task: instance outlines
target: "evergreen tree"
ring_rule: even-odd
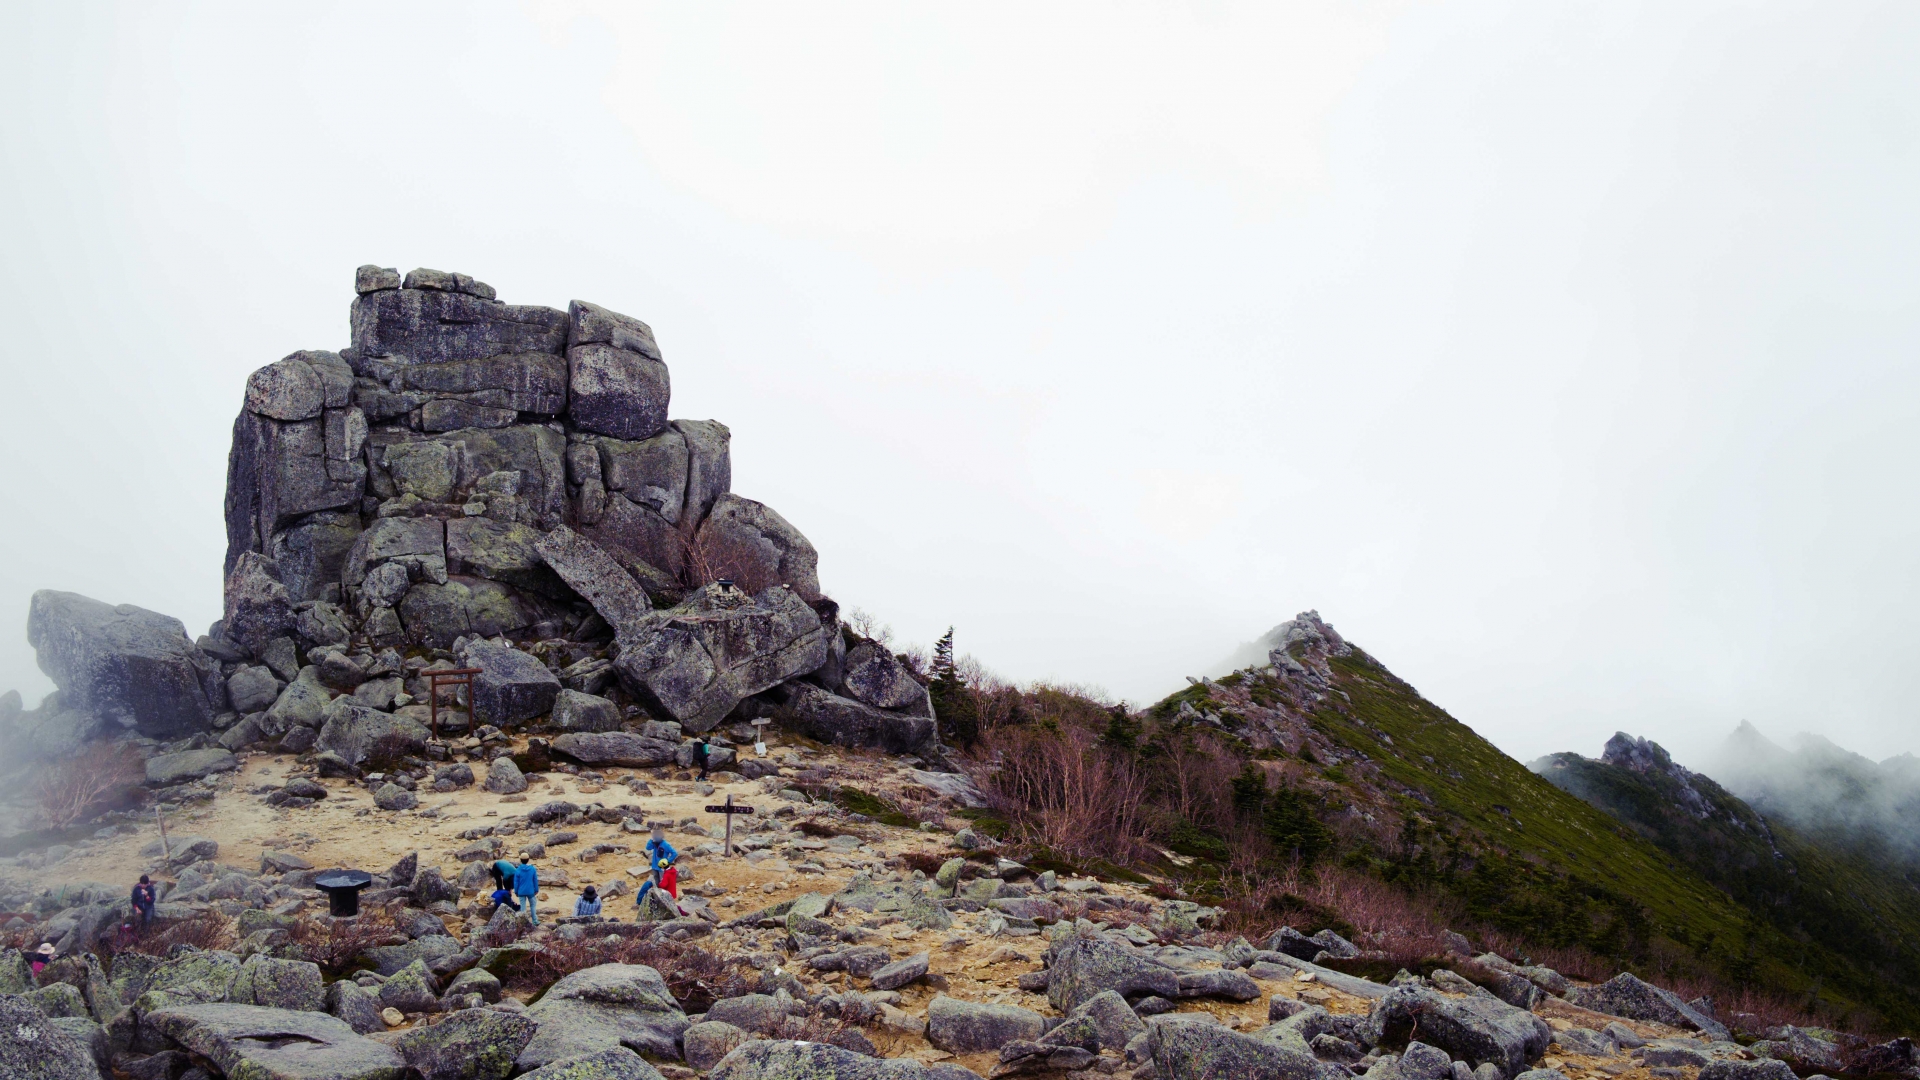
[[[1109,720],[1102,736],[1102,741],[1112,748],[1129,753],[1135,752],[1137,745],[1137,725],[1130,719],[1124,704],[1112,708],[1109,713]]]
[[[1304,864],[1312,864],[1331,849],[1333,841],[1332,833],[1315,815],[1307,799],[1296,789],[1283,784],[1268,796],[1263,816],[1263,828],[1281,858],[1286,861],[1296,857]]]
[[[952,627],[935,643],[931,671],[932,679],[928,688],[935,715],[943,736],[950,742],[963,748],[971,747],[979,738],[979,706],[974,693],[960,678],[953,657],[953,631]]]
[[[1260,814],[1266,799],[1266,781],[1264,772],[1251,762],[1246,762],[1241,772],[1231,783],[1233,805],[1237,813],[1246,816],[1256,816]]]

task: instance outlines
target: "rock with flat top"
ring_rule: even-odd
[[[146,1013],[141,1019],[142,1026],[158,1032],[173,1043],[214,1064],[229,1078],[259,1078],[263,1080],[399,1080],[407,1064],[393,1048],[360,1035],[344,1022],[327,1014],[224,1003],[175,1006]]]
[[[74,593],[42,590],[32,596],[27,627],[28,643],[35,649],[37,663],[59,688],[63,707],[118,730],[159,739],[175,739],[210,729],[215,695],[224,702],[224,684],[217,666],[189,639],[180,621],[133,605],[112,606]]]

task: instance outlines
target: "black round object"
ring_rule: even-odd
[[[373,876],[364,870],[330,870],[316,877],[315,886],[328,893],[332,917],[345,918],[356,917],[358,913],[358,896],[360,891],[370,886]]]

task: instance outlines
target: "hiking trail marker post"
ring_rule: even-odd
[[[767,755],[767,748],[764,736],[767,725],[771,722],[769,718],[763,717],[751,720],[751,724],[755,727],[755,749],[757,755],[763,757]]]
[[[733,815],[753,815],[756,811],[753,807],[733,804],[733,794],[728,794],[725,803],[720,805],[708,805],[704,807],[705,812],[724,815],[726,823],[725,840],[725,857],[731,857],[731,823]]]

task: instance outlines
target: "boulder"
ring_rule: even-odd
[[[498,978],[486,971],[474,968],[462,972],[455,976],[445,992],[445,996],[449,997],[460,994],[476,994],[486,1001],[494,1002],[499,1000],[502,986]]]
[[[602,343],[589,343],[568,348],[567,357],[570,380],[569,419],[581,430],[628,440],[649,438],[666,427],[670,394],[670,379],[667,366],[656,357]]]
[[[937,994],[927,1006],[927,1040],[937,1048],[955,1054],[976,1053],[996,1049],[1012,1040],[1037,1040],[1046,1028],[1046,1019],[1038,1013],[1017,1006],[964,1001]]]
[[[777,584],[789,585],[803,602],[821,600],[817,569],[817,552],[803,534],[768,506],[730,493],[719,495],[697,532],[693,543],[715,569],[716,576],[726,576],[757,592]]]
[[[638,768],[670,764],[675,761],[678,744],[664,740],[624,731],[569,732],[555,738],[551,745],[553,751],[584,764],[609,765]]]
[[[404,1013],[421,1013],[438,1011],[439,996],[437,983],[423,960],[416,959],[382,983],[377,994],[378,999],[383,1008],[395,1008]]]
[[[90,1016],[85,999],[79,988],[69,983],[55,982],[27,993],[23,996],[46,1016],[53,1019],[79,1017],[86,1018]]]
[[[469,644],[466,651],[467,664],[480,670],[473,678],[473,698],[476,721],[504,726],[549,713],[561,688],[559,680],[538,658],[509,646],[483,641]]]
[[[606,964],[571,973],[553,984],[527,1014],[540,1028],[518,1057],[518,1067],[524,1071],[566,1058],[624,1046],[637,1052],[677,1059],[681,1035],[690,1024],[656,970],[642,965]]]
[[[375,996],[351,980],[342,979],[327,985],[325,993],[326,1011],[346,1023],[355,1031],[363,1035],[385,1030],[386,1026],[381,1016],[382,1007]]]
[[[283,687],[270,668],[263,665],[241,665],[227,678],[227,692],[230,705],[237,712],[244,714],[264,711],[276,702]]]
[[[1796,1075],[1790,1066],[1784,1061],[1769,1059],[1751,1061],[1722,1059],[1712,1061],[1698,1071],[1697,1080],[1795,1080]]]
[[[270,642],[294,631],[296,617],[287,590],[281,581],[278,566],[268,556],[256,551],[243,552],[226,576],[224,586],[224,613],[223,624],[227,638],[243,647],[250,655],[259,656]]]
[[[559,1060],[522,1075],[517,1080],[662,1080],[661,1074],[649,1063],[631,1050],[621,1047]]]
[[[389,781],[374,791],[373,796],[376,807],[383,810],[396,811],[410,810],[418,807],[418,798],[413,792]]]
[[[1145,1025],[1121,995],[1112,991],[1104,991],[1086,1000],[1071,1013],[1069,1019],[1085,1021],[1091,1025],[1099,1045],[1093,1049],[1121,1050],[1136,1036],[1145,1031]]]
[[[1287,925],[1271,935],[1266,945],[1268,951],[1279,952],[1297,959],[1312,961],[1324,948],[1320,943]]]
[[[230,751],[218,747],[156,756],[145,761],[146,784],[157,787],[202,779],[215,773],[232,771],[238,768],[238,761]]]
[[[1759,1055],[1788,1062],[1797,1072],[1834,1074],[1846,1071],[1846,1061],[1838,1044],[1807,1029],[1790,1025],[1784,1025],[1768,1032],[1770,1038],[1752,1043],[1749,1049]]]
[[[919,715],[931,715],[927,690],[897,657],[878,642],[864,641],[847,651],[840,681],[847,697],[880,709],[909,711]]]
[[[383,976],[394,976],[418,961],[424,965],[461,951],[459,943],[448,935],[429,935],[398,945],[372,947],[363,951],[361,958],[372,964],[376,972]]]
[[[825,1043],[778,1040],[757,1040],[741,1044],[713,1067],[709,1080],[931,1080],[935,1070],[905,1058],[881,1059]]]
[[[411,887],[414,903],[419,906],[425,908],[439,902],[457,902],[460,895],[458,887],[445,879],[437,867],[421,868],[412,881]]]
[[[313,665],[307,665],[299,670],[261,719],[261,729],[268,737],[280,737],[294,727],[319,728],[325,721],[333,695],[320,679],[319,669]]]
[[[194,1054],[213,1063],[228,1077],[276,1080],[399,1080],[406,1065],[397,1051],[356,1032],[345,1022],[323,1013],[294,1011],[237,1004],[214,1003],[176,1006],[147,1013],[141,1023]]]
[[[921,754],[937,742],[937,729],[933,718],[886,711],[830,692],[809,682],[794,682],[778,688],[773,696],[780,702],[774,713],[782,722],[809,737],[846,747],[881,749],[894,754]]]
[[[707,1021],[723,1023],[750,1032],[776,1037],[783,1030],[788,1014],[787,1004],[782,1000],[769,994],[748,994],[716,1001],[711,1005],[706,1015]]]
[[[932,899],[916,884],[880,884],[864,872],[855,875],[831,899],[832,906],[899,918],[912,928],[919,930],[945,929],[952,925],[952,915]],[[797,901],[793,910],[802,911],[801,904]],[[817,916],[825,913],[825,907],[819,912],[808,912]]]
[[[928,952],[920,952],[909,957],[886,964],[871,973],[870,982],[873,989],[882,991],[895,990],[925,976],[928,972],[930,956]]]
[[[322,973],[318,965],[305,961],[278,959],[257,952],[242,962],[227,994],[228,1002],[300,1011],[320,1012],[326,1010],[326,993]]]
[[[63,706],[112,726],[157,739],[175,739],[209,729],[215,695],[225,696],[217,666],[192,643],[178,620],[130,605],[111,606],[74,593],[40,590],[31,599],[27,635],[40,667],[59,687]]]
[[[408,276],[409,287],[365,293],[354,299],[351,316],[353,347],[349,359],[358,372],[366,371],[369,359],[390,358],[396,366],[439,363],[521,353],[560,354],[566,339],[567,313],[540,307],[505,305],[488,296],[416,286],[432,279],[416,271]]]
[[[1727,1040],[1730,1036],[1725,1026],[1687,1003],[1671,992],[1647,983],[1624,971],[1602,985],[1570,990],[1566,999],[1576,1006],[1625,1018],[1658,1022],[1677,1027],[1698,1030],[1717,1040]]]
[[[1211,969],[1207,970],[1183,972],[1178,975],[1177,998],[1218,997],[1239,1001],[1250,1001],[1258,999],[1262,993],[1258,984],[1246,972],[1230,969]]]
[[[416,1027],[402,1034],[393,1044],[421,1080],[507,1080],[512,1074],[517,1056],[534,1036],[536,1023],[524,1015],[489,1009],[466,1009],[433,1024]]]
[[[623,685],[634,695],[693,731],[709,731],[744,699],[820,667],[827,655],[827,631],[815,610],[794,590],[776,586],[751,596],[713,584],[702,587],[677,607],[647,614],[619,632],[620,653],[614,665]]]
[[[103,1074],[88,1045],[45,1016],[21,996],[0,996],[0,1075],[38,1080],[99,1080]]]
[[[522,772],[511,757],[503,756],[493,760],[489,765],[484,787],[487,791],[497,794],[514,794],[524,792],[529,785]]]
[[[653,611],[651,602],[638,582],[600,545],[560,525],[542,537],[534,548],[567,584],[588,601],[607,623],[617,631],[638,627]]]
[[[377,711],[353,704],[350,698],[338,698],[328,706],[315,746],[319,750],[333,753],[354,767],[364,766],[377,748],[384,747],[400,753],[417,754],[423,750],[429,737],[426,727],[410,719]]]
[[[553,702],[551,720],[555,728],[568,732],[611,732],[621,729],[622,717],[619,707],[605,698],[568,689],[562,689]]]
[[[1147,995],[1172,998],[1179,995],[1179,973],[1153,962],[1103,938],[1089,934],[1077,934],[1055,943],[1048,975],[1047,995],[1051,1004],[1062,1012],[1070,1012],[1101,992],[1111,990],[1126,998]]]
[[[1445,1050],[1455,1058],[1473,1065],[1493,1064],[1504,1077],[1513,1078],[1542,1056],[1552,1038],[1551,1028],[1537,1016],[1490,997],[1451,998],[1418,986],[1398,986],[1374,1002],[1368,1021],[1374,1042],[1393,1044],[1407,1041],[1417,1031],[1420,1040]]]
[[[731,1051],[754,1037],[746,1031],[727,1023],[709,1020],[690,1026],[683,1034],[684,1057],[688,1064],[697,1071],[706,1072],[711,1069]]]
[[[169,958],[155,967],[147,979],[145,989],[133,1003],[134,1011],[142,1013],[171,1006],[225,1001],[241,964],[238,956],[224,951],[208,950],[188,952]]]
[[[1147,1038],[1156,1077],[1173,1080],[1332,1080],[1349,1074],[1339,1066],[1321,1063],[1309,1053],[1239,1033],[1217,1023],[1176,1021],[1157,1022],[1148,1029]]]

